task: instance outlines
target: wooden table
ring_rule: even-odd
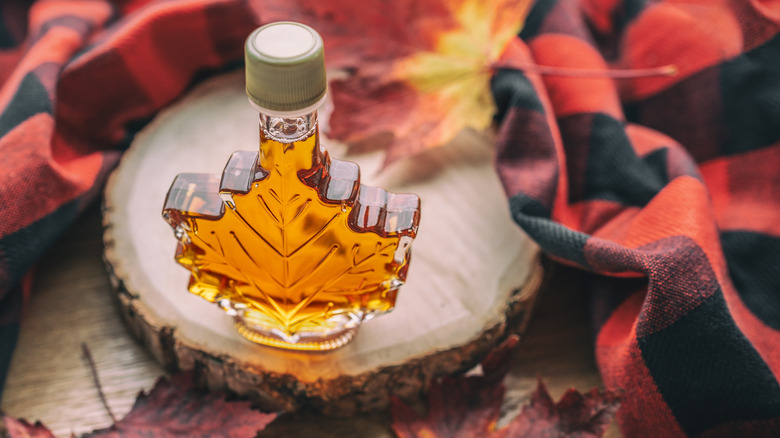
[[[37,265],[33,292],[24,314],[18,346],[13,358],[1,406],[2,410],[11,415],[41,421],[59,437],[82,433],[111,425],[111,421],[101,404],[87,363],[82,354],[81,344],[86,343],[94,356],[107,399],[115,414],[121,418],[129,411],[138,391],[151,388],[156,379],[164,373],[129,336],[117,312],[111,288],[101,257],[102,245],[99,208],[91,207]],[[517,363],[507,380],[508,392],[505,409],[510,415],[522,406],[535,386],[538,374],[544,378],[554,398],[558,398],[570,386],[584,392],[602,384],[595,365],[585,297],[572,290],[580,274],[570,269],[559,269],[539,300],[530,328],[521,340]],[[392,437],[387,413],[348,419],[327,419],[311,414],[288,415],[276,420],[261,436]],[[620,436],[614,423],[606,436]]]

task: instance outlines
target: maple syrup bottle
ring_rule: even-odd
[[[405,281],[412,244],[420,217],[420,199],[414,194],[393,194],[382,189],[361,185],[358,165],[330,158],[319,142],[317,110],[325,100],[327,87],[322,39],[312,28],[298,23],[278,21],[256,29],[246,41],[246,89],[251,103],[259,112],[259,151],[239,151],[232,154],[220,178],[205,174],[179,174],[172,184],[162,213],[179,241],[175,259],[190,271],[189,291],[213,302],[235,318],[238,332],[255,343],[296,350],[328,350],[346,345],[363,322],[393,309],[398,289]]]

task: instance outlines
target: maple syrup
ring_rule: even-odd
[[[258,152],[239,151],[232,154],[220,178],[207,174],[179,174],[168,192],[162,215],[173,229],[179,242],[175,257],[178,263],[190,270],[189,291],[217,304],[235,318],[238,331],[249,340],[262,344],[297,350],[328,350],[347,344],[362,323],[393,308],[398,290],[405,280],[409,262],[410,247],[419,223],[420,203],[417,195],[388,193],[383,189],[361,185],[359,167],[353,163],[331,159],[319,142],[316,106],[323,101],[324,91],[313,105],[304,99],[301,110],[268,109],[249,80],[252,67],[248,66],[248,94],[260,113],[260,146]],[[321,53],[321,38],[309,27],[293,23],[281,24],[299,26],[311,34]],[[275,23],[254,31],[246,46],[265,28],[280,24]]]

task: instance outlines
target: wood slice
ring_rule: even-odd
[[[105,257],[128,327],[153,356],[170,371],[193,369],[200,384],[212,389],[226,389],[252,398],[263,407],[291,411],[303,406],[344,415],[387,407],[390,393],[404,398],[419,395],[434,376],[463,372],[472,367],[510,333],[523,330],[542,278],[537,247],[511,222],[506,199],[493,168],[493,151],[489,139],[472,132],[464,132],[452,143],[378,171],[383,156],[378,152],[348,157],[343,146],[325,139],[324,143],[334,158],[356,161],[361,167],[362,182],[397,192],[415,192],[422,200],[421,223],[406,284],[400,290],[395,311],[364,324],[351,344],[328,353],[291,352],[253,344],[235,332],[232,319],[213,304],[187,292],[189,272],[174,262],[175,238],[160,214],[166,192],[175,175],[181,172],[206,172],[219,174],[233,150],[257,150],[257,116],[244,95],[242,71],[211,79],[159,116],[139,134],[108,183],[105,195],[104,226]]]

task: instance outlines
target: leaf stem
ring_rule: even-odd
[[[586,78],[599,78],[628,79],[643,78],[661,76],[675,76],[679,71],[676,65],[672,64],[658,67],[639,69],[586,69],[548,66],[509,61],[511,62],[497,62],[492,65],[493,70],[501,68],[512,69],[530,73],[535,73],[548,76],[560,76]]]
[[[88,362],[92,377],[100,399],[107,413],[112,421],[112,428],[116,427],[118,421],[107,402],[107,400],[103,391],[101,383],[98,376],[97,367],[91,352],[86,343],[81,344],[83,354]]]

